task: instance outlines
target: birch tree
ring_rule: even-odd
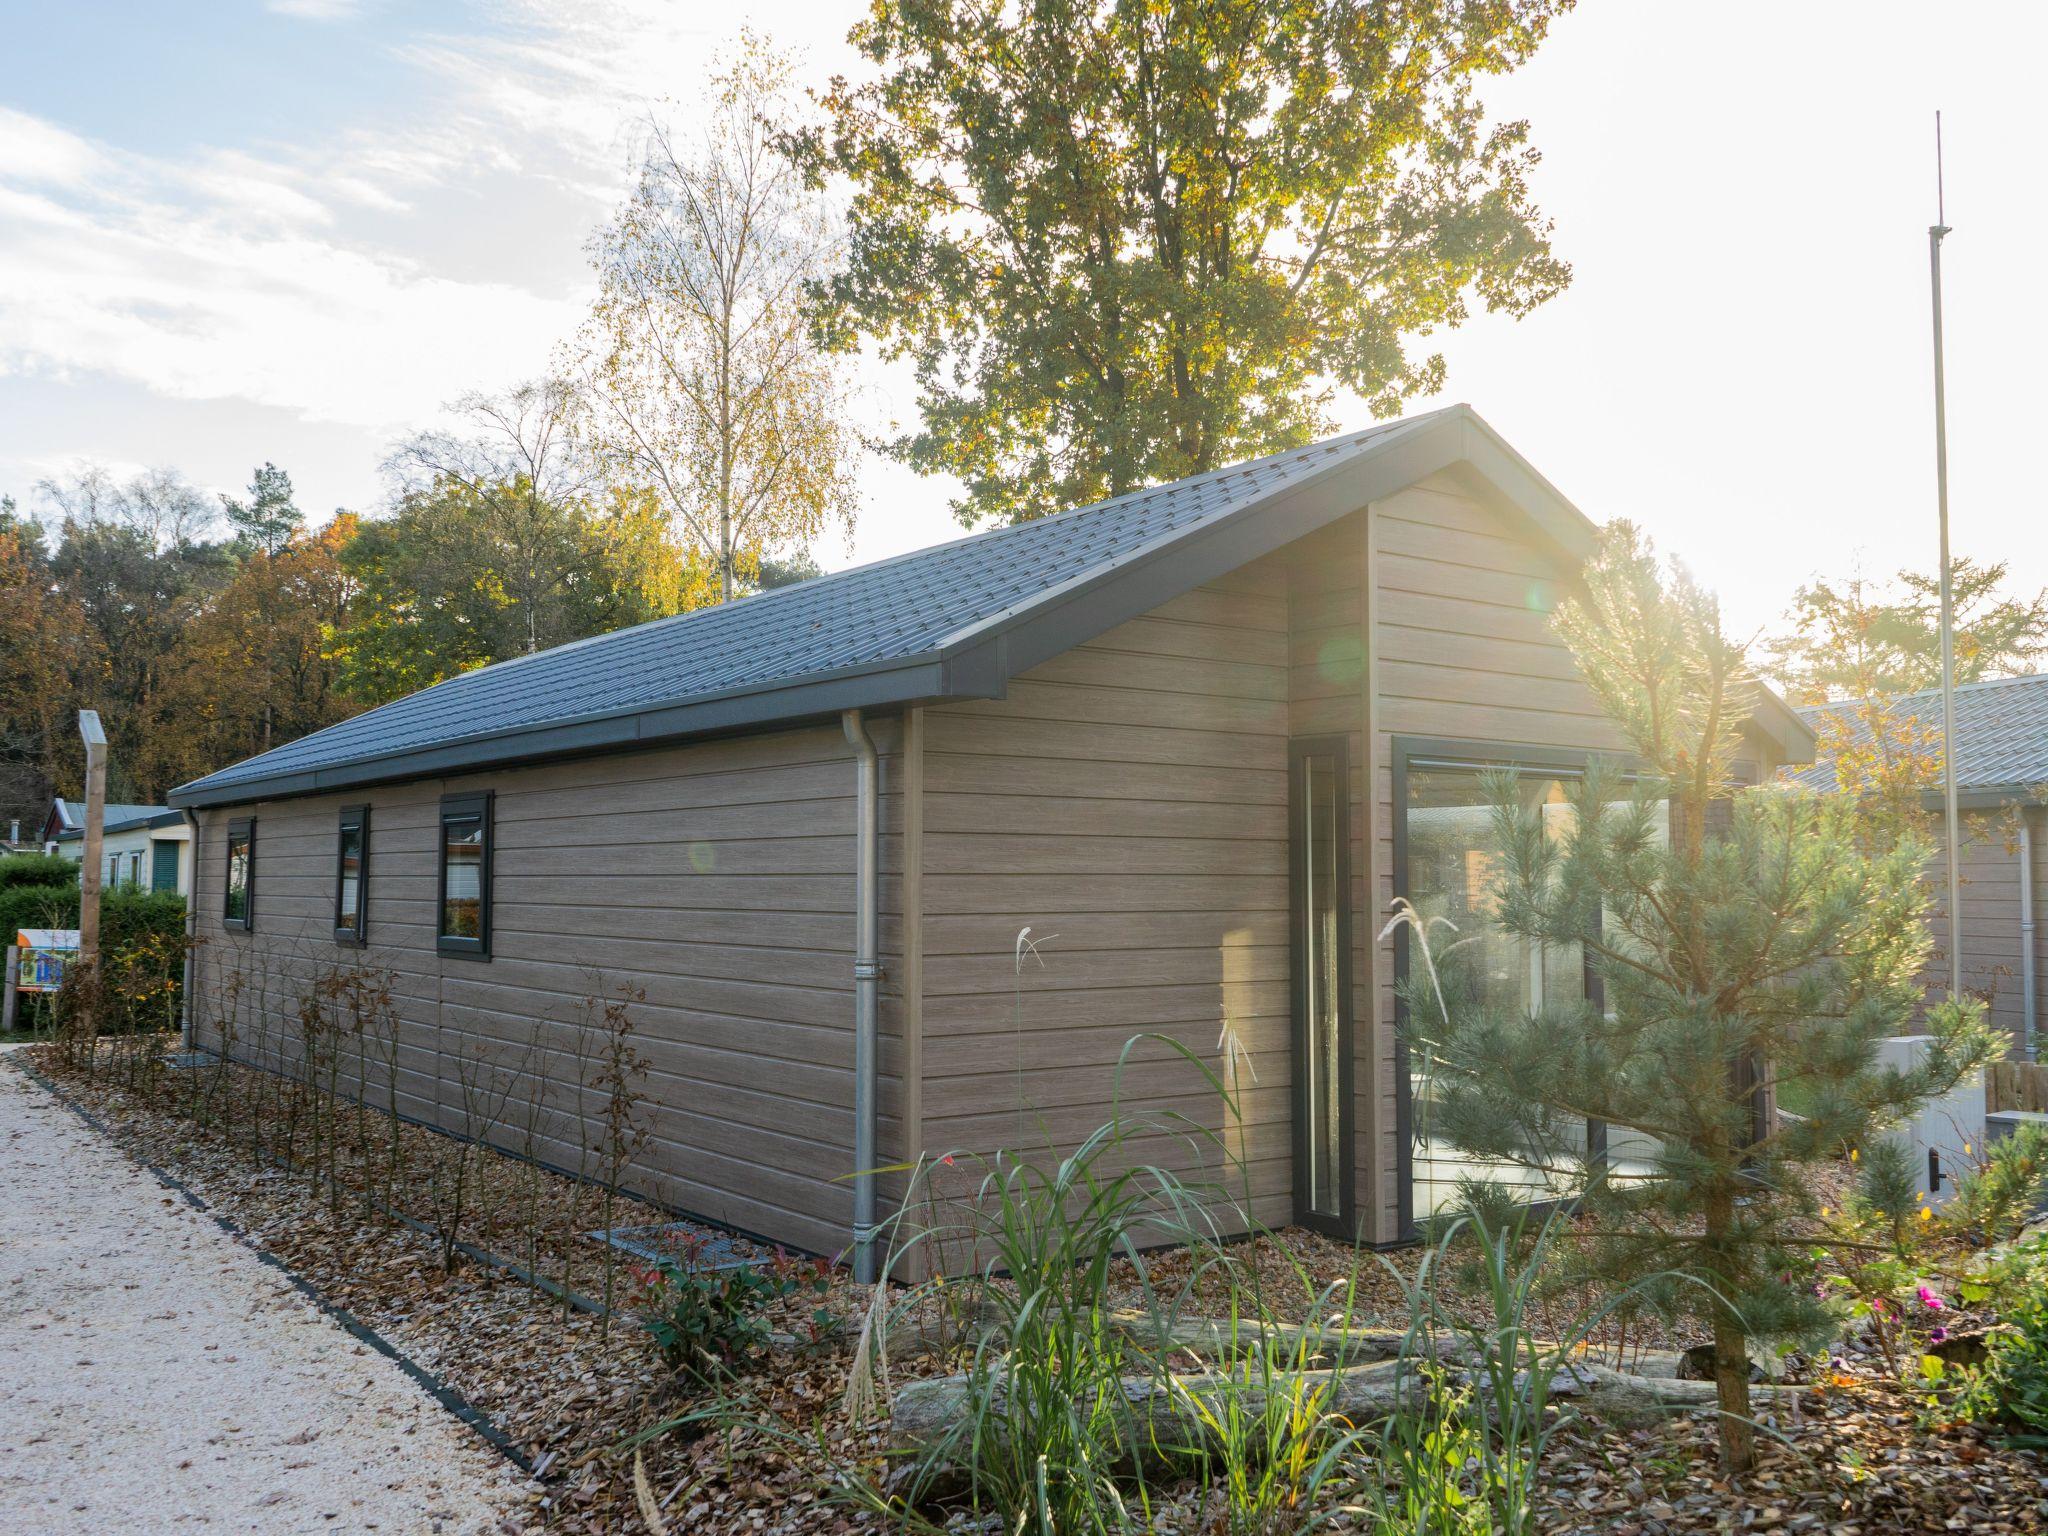
[[[591,241],[600,292],[575,352],[586,395],[584,425],[598,460],[614,480],[644,483],[659,498],[681,539],[715,566],[722,600],[757,570],[762,557],[802,547],[835,521],[851,526],[853,461],[858,447],[839,361],[815,344],[808,290],[833,269],[837,243],[830,215],[777,143],[792,88],[789,61],[753,33],[743,33],[738,52],[711,82],[704,122],[687,130],[650,120],[639,176],[624,204]]]

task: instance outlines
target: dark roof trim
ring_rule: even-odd
[[[1970,810],[1998,809],[2013,805],[2030,805],[2048,803],[2048,787],[2041,784],[2011,783],[1959,788],[1957,799],[1959,809]],[[1922,804],[1926,809],[1941,810],[1945,803],[1944,792],[1937,788],[1922,791]]]
[[[182,811],[171,809],[140,817],[131,817],[103,823],[102,835],[183,824]],[[79,841],[84,835],[84,826],[80,824],[59,833],[52,841],[61,842]]]
[[[823,718],[848,708],[892,708],[953,698],[1000,698],[1010,678],[1165,602],[1440,471],[1455,469],[1483,498],[1524,518],[1556,557],[1581,561],[1593,545],[1595,526],[1466,405],[1434,412],[1386,434],[1367,452],[1349,457],[1203,524],[1162,535],[1153,543],[985,618],[914,655],[645,707],[474,735],[454,741],[207,788],[174,789],[171,804],[196,810],[666,744]],[[1811,757],[1813,735],[1774,695],[1768,695],[1758,721],[1791,760]]]
[[[830,716],[846,708],[902,705],[949,697],[1001,697],[1003,680],[996,671],[997,645],[944,661],[922,655],[911,662],[847,669],[805,678],[771,690],[745,690],[696,698],[671,706],[597,714],[576,720],[478,735],[446,744],[194,792],[173,791],[174,802],[197,809],[332,792],[342,789],[652,747],[697,738]]]

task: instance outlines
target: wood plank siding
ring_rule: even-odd
[[[651,1140],[626,1184],[664,1204],[825,1255],[845,1247],[851,1222],[854,761],[836,725],[202,813],[195,1024],[201,1043],[217,1049],[230,1022],[237,1055],[294,1061],[299,1000],[321,975],[359,965],[390,974],[397,1023],[400,1109],[451,1131],[474,1130],[483,1062],[514,1083],[494,1134],[509,1145],[523,1136],[519,1105],[540,1100],[539,1153],[564,1168],[589,1167],[601,1112],[587,1092],[579,1115],[569,1043],[586,998],[633,994],[634,1046],[646,1060]],[[871,726],[882,754],[881,1149],[892,1162],[914,1141],[905,1124],[900,722],[879,719]],[[436,952],[438,800],[447,792],[494,790],[493,955],[487,960]],[[367,948],[338,945],[331,935],[338,809],[358,802],[371,805]],[[225,825],[249,815],[256,819],[254,931],[222,928]],[[380,1105],[389,1085],[372,1058],[369,1092]]]
[[[1272,558],[1177,598],[1022,675],[1004,700],[932,706],[925,711],[925,1138],[931,1151],[1067,1148],[1110,1119],[1118,1058],[1136,1035],[1164,1036],[1214,1065],[1226,1022],[1243,1042],[1235,1083],[1245,1122],[1233,1127],[1200,1071],[1155,1039],[1135,1046],[1123,1080],[1127,1104],[1147,1117],[1173,1110],[1226,1137],[1262,1220],[1285,1222],[1290,1214],[1286,761],[1290,676],[1286,563]],[[1131,1151],[1210,1178],[1232,1177],[1215,1148],[1199,1159],[1171,1136],[1142,1135]]]
[[[2048,853],[2040,810],[2015,805],[2001,810],[1963,814],[1960,868],[1962,917],[1961,953],[1965,991],[1986,1000],[1989,1021],[2012,1038],[2016,1055],[2025,1039],[2022,972],[2020,816],[2032,817],[2035,913],[2034,949],[2037,989],[2048,980],[2048,950],[2040,908],[2048,883]],[[1922,978],[1930,1001],[1947,997],[1950,937],[1945,862],[1938,857],[1929,864],[1927,879],[1931,897],[1930,926],[1934,948]]]

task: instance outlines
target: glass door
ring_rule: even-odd
[[[1352,1188],[1350,994],[1349,838],[1348,833],[1349,769],[1344,738],[1299,739],[1290,745],[1292,1003],[1294,1084],[1295,1218],[1298,1223],[1348,1238]]]

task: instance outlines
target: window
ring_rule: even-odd
[[[139,887],[141,883],[141,862],[142,856],[140,851],[132,851],[128,856],[129,863],[127,883],[132,886]]]
[[[248,819],[229,822],[227,838],[223,916],[225,926],[247,930],[253,927],[254,820]]]
[[[489,957],[490,949],[491,899],[491,796],[484,793],[443,797],[440,814],[440,859],[438,947],[443,952]]]
[[[367,866],[369,807],[360,805],[342,808],[339,820],[334,926],[336,941],[358,945],[366,943],[367,923]]]
[[[1348,787],[1350,781],[1345,743],[1340,737],[1297,741],[1290,744],[1292,844],[1290,858],[1291,899],[1295,1156],[1295,1214],[1296,1222],[1343,1238],[1351,1204],[1353,1150],[1348,1109],[1352,1071],[1351,1056]]]
[[[1586,755],[1538,754],[1463,744],[1396,742],[1395,789],[1400,811],[1395,858],[1396,887],[1432,926],[1434,954],[1446,996],[1486,1010],[1559,1012],[1599,998],[1581,946],[1541,946],[1506,934],[1492,924],[1493,886],[1499,863],[1485,774],[1510,771],[1521,805],[1538,813],[1548,838],[1561,842],[1575,825],[1567,788],[1584,775]],[[1431,1109],[1442,1067],[1404,1037],[1410,1219],[1423,1219],[1455,1201],[1459,1180],[1468,1177],[1515,1185],[1537,1202],[1555,1191],[1561,1157],[1574,1165],[1598,1157],[1623,1176],[1650,1167],[1657,1149],[1595,1122],[1563,1117],[1551,1122],[1524,1162],[1476,1162],[1433,1133]],[[1398,963],[1407,975],[1414,939],[1403,931]]]

